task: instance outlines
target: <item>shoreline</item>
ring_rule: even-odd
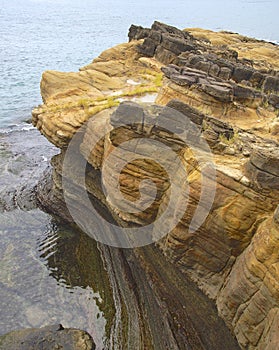
[[[195,29],[184,31],[155,21],[151,29],[131,25],[129,34],[130,42],[108,49],[92,62],[75,73],[48,71],[43,74],[41,90],[44,103],[33,110],[33,123],[47,139],[60,149],[60,154],[51,159],[52,170],[45,174],[35,189],[35,196],[42,208],[71,221],[63,195],[63,178],[71,183],[64,195],[71,199],[70,205],[87,220],[90,214],[82,196],[83,186],[78,170],[83,159],[87,160],[86,185],[90,200],[123,228],[144,225],[159,217],[169,197],[169,177],[155,163],[135,161],[123,170],[120,186],[125,196],[135,202],[138,198],[138,183],[146,179],[146,173],[151,174],[151,180],[157,184],[157,198],[148,210],[138,213],[123,207],[118,208],[119,199],[115,190],[108,195],[103,192],[100,181],[100,174],[109,154],[114,154],[124,140],[142,137],[159,141],[164,146],[151,153],[157,162],[163,155],[166,145],[176,152],[187,166],[190,188],[189,211],[183,213],[178,224],[161,239],[155,239],[156,247],[136,248],[132,251],[100,246],[105,264],[109,272],[118,314],[118,323],[111,328],[113,347],[119,338],[123,343],[141,347],[167,344],[172,348],[180,348],[187,340],[192,347],[217,349],[213,339],[217,337],[220,350],[226,336],[232,349],[237,348],[227,329],[237,337],[240,347],[258,348],[277,341],[276,335],[268,331],[270,325],[276,327],[276,317],[272,315],[271,305],[279,309],[279,301],[272,289],[276,281],[276,271],[269,267],[278,262],[276,240],[278,233],[278,156],[279,62],[268,41],[263,51],[258,41],[227,32],[211,33],[218,45],[208,41],[206,30]],[[217,333],[208,340],[204,334],[204,326],[199,329],[199,322],[208,323],[202,316],[209,308],[192,310],[200,305],[196,296],[203,293],[205,305],[216,303],[225,335],[220,340]],[[206,186],[217,192],[207,215],[194,234],[189,227],[202,193],[201,177],[206,178]],[[190,145],[200,145],[200,134],[206,141],[214,161],[216,176],[203,172],[206,167],[203,157],[195,160]],[[82,139],[68,168],[63,165],[68,146],[77,134]],[[191,132],[190,138],[184,144],[170,128],[173,124],[182,135],[186,123]],[[117,175],[117,155],[106,169],[109,181]],[[151,92],[157,95],[155,105],[135,103]],[[156,336],[152,317],[163,322],[160,338]],[[187,281],[202,291],[187,297]],[[265,305],[267,311],[263,321],[257,312],[259,300]],[[146,154],[140,143],[132,151],[137,156]],[[149,183],[145,183],[142,190],[148,195],[152,192]],[[208,320],[219,321],[216,308]],[[168,123],[161,127],[158,119],[161,115]],[[100,222],[96,222],[95,232],[103,230]],[[261,273],[264,269],[269,275],[269,281],[265,280]],[[259,322],[264,331],[259,335],[256,331]],[[174,206],[180,204],[181,196],[177,196]],[[166,223],[172,222],[172,216],[166,216]],[[132,115],[139,118],[126,123]],[[96,140],[96,147],[92,149],[91,140]],[[190,310],[183,308],[186,299]],[[178,189],[183,190],[178,178]],[[132,296],[125,294],[130,288]],[[145,295],[151,303],[146,305]],[[247,308],[240,310],[244,302]],[[167,170],[174,168],[175,161]],[[175,277],[176,270],[180,280]]]

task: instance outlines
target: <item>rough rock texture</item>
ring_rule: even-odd
[[[228,33],[215,33],[216,37],[221,36],[222,40],[222,46],[218,41],[218,46],[210,45],[210,41],[200,34],[198,38],[192,37],[191,30],[179,31],[156,21],[149,32],[138,28],[145,37],[143,44],[138,49],[140,53],[156,59],[167,66],[162,69],[167,80],[160,92],[156,102],[160,104],[165,104],[173,98],[178,98],[205,113],[216,116],[242,128],[251,129],[251,125],[255,124],[254,128],[256,133],[263,135],[271,132],[270,137],[278,138],[278,127],[279,59],[278,46],[240,36]],[[255,52],[256,61],[251,60],[251,51]],[[131,41],[133,32],[129,36]],[[238,46],[235,44],[238,39]]]
[[[136,48],[140,41],[133,42],[119,45],[104,52],[90,64],[80,69],[80,72],[74,73],[65,73],[53,71],[47,71],[43,73],[41,84],[41,93],[44,104],[33,110],[33,123],[52,143],[61,148],[66,146],[69,141],[78,129],[84,123],[93,115],[102,110],[119,104],[118,98],[131,97],[147,93],[157,92],[161,77],[160,69],[161,64],[152,59],[142,57],[137,53]]]
[[[52,326],[48,326],[38,329],[29,329],[17,330],[0,337],[0,350],[6,350],[10,349],[15,350],[52,350],[56,349],[73,350],[95,350],[95,345],[91,337],[87,332],[75,329],[64,329],[62,325],[56,325]]]
[[[52,183],[47,182],[48,192],[43,184],[39,195],[42,205],[59,213],[70,220],[63,203],[61,182],[63,157],[66,151],[65,147],[82,123],[85,127],[79,132],[80,142],[77,152],[87,159],[86,184],[92,202],[109,210],[114,220],[121,226],[142,225],[157,220],[164,211],[171,194],[169,173],[161,168],[156,160],[163,158],[165,146],[171,148],[187,169],[187,176],[174,167],[172,171],[176,172],[182,190],[188,183],[189,189],[188,207],[177,226],[158,242],[158,246],[180,270],[189,275],[208,296],[216,301],[219,312],[243,349],[276,349],[279,342],[278,322],[279,302],[279,255],[278,197],[279,185],[278,161],[279,157],[278,82],[279,77],[278,46],[230,33],[215,33],[199,30],[180,31],[176,28],[155,22],[150,29],[132,26],[129,33],[130,42],[107,51],[76,75],[77,80],[62,86],[51,81],[49,72],[43,76],[41,87],[45,104],[33,111],[33,122],[49,140],[62,149],[61,154],[52,160],[53,170]],[[102,190],[100,174],[106,158],[111,157],[110,166],[105,168],[108,181],[113,181],[117,175],[117,149],[121,149],[121,143],[134,139],[138,140],[132,153],[137,157],[149,150],[140,143],[142,138],[158,141],[162,146],[157,153],[150,152],[153,159],[136,159],[123,167],[119,178],[121,194],[131,203],[124,207],[118,207],[119,199],[118,192],[106,194]],[[156,103],[177,111],[171,117],[163,106],[139,105],[129,101],[116,106],[120,102],[138,95],[135,90],[129,95],[126,88],[132,89],[128,79],[144,84],[144,92],[159,90]],[[198,206],[207,208],[201,193],[205,183],[208,192],[216,190],[213,204],[205,221],[194,233],[188,228]],[[76,209],[81,211],[80,175],[71,169],[79,169],[79,164],[74,162],[64,175],[73,183],[74,194],[64,192],[64,196],[72,196]],[[209,172],[204,171],[208,152],[200,145],[201,136],[210,147],[216,170],[216,178]],[[152,194],[152,187],[146,179],[151,179],[157,188],[156,198],[147,210],[135,212],[136,205],[143,205]],[[167,118],[176,129],[175,134],[166,128],[160,128],[160,118]],[[76,102],[77,91],[86,91],[86,96],[90,96],[90,103]],[[100,69],[106,77],[98,86],[98,94],[94,95]],[[181,212],[182,194],[173,206],[176,214]],[[164,81],[160,90],[159,69],[163,64]],[[173,219],[172,215],[165,217],[166,225],[171,225]],[[180,140],[185,131],[189,138],[187,142]],[[85,88],[83,77],[91,75]],[[105,101],[104,106],[99,110],[99,101]],[[65,81],[73,76],[63,73]],[[196,156],[195,149],[201,153],[200,158]],[[107,96],[100,100],[99,93]],[[84,113],[87,107],[91,113]],[[59,73],[56,78],[61,82]],[[77,81],[82,78],[82,85]],[[70,106],[64,104],[65,99]]]

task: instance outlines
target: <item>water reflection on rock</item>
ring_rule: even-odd
[[[91,296],[100,310],[96,316],[98,319],[103,317],[106,321],[106,333],[109,338],[110,328],[115,312],[113,298],[108,274],[104,267],[104,263],[96,242],[76,227],[66,224],[58,225],[54,221],[52,227],[47,233],[44,239],[40,241],[38,249],[41,257],[46,261],[51,276],[57,280],[58,284],[69,290],[69,294],[80,289],[90,290]],[[89,319],[91,310],[87,310],[87,316]]]
[[[0,289],[1,311],[0,334],[4,334],[12,330],[20,328],[39,327],[50,324],[61,323],[66,327],[72,327],[86,330],[93,336],[98,349],[102,349],[106,338],[106,330],[113,315],[113,306],[111,309],[111,296],[106,273],[103,267],[101,258],[95,242],[77,230],[74,234],[70,227],[54,222],[50,216],[38,210],[27,212],[20,210],[0,213],[0,237],[1,241],[0,252]]]

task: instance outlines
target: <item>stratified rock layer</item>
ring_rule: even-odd
[[[62,175],[72,183],[75,192],[63,194],[72,198],[73,206],[78,210],[86,212],[80,190],[80,175],[73,170],[80,167],[74,161],[67,171],[62,174],[62,167],[67,145],[78,130],[82,143],[77,150],[87,161],[86,184],[91,200],[108,209],[117,223],[122,226],[141,225],[156,221],[164,211],[171,194],[169,173],[161,168],[156,161],[162,156],[166,146],[171,149],[185,166],[187,176],[177,170],[177,179],[183,178],[183,186],[189,186],[188,205],[179,222],[165,237],[158,242],[158,246],[180,270],[189,275],[207,295],[216,301],[220,314],[236,336],[242,349],[276,349],[279,342],[278,324],[279,298],[279,226],[278,222],[279,160],[278,133],[279,77],[278,46],[230,33],[216,33],[199,30],[181,30],[155,21],[150,29],[132,26],[129,33],[130,42],[109,50],[73,76],[66,73],[44,73],[41,85],[44,105],[33,111],[33,122],[49,140],[62,149],[61,154],[53,159],[52,185],[38,194],[43,205],[70,220],[70,215],[65,209],[62,191]],[[188,227],[198,207],[208,208],[202,197],[203,186],[216,192],[208,217],[195,232]],[[139,140],[133,151],[134,160],[123,167],[119,178],[117,171],[118,158],[116,152],[124,141]],[[118,179],[120,191],[129,204],[118,208],[119,192],[103,193],[100,174],[105,171],[108,183]],[[140,94],[159,90],[156,103],[163,106],[138,105],[133,102],[140,92],[134,87],[135,83],[143,84]],[[147,150],[140,144],[142,138],[159,142],[163,146],[147,160],[138,160]],[[135,211],[153,192],[147,179],[152,180],[157,189],[156,198],[148,210]],[[216,176],[204,171],[208,152],[212,154],[216,170]],[[167,115],[177,134],[159,126],[159,118]],[[176,214],[181,212],[182,196],[178,196],[173,208]],[[201,139],[205,139],[211,150],[199,149]],[[159,68],[163,65],[164,80],[161,88]],[[185,142],[180,140],[185,131],[191,137]],[[171,225],[173,219],[171,215],[165,217],[166,225]],[[168,108],[174,110],[173,117],[165,113]],[[197,148],[201,153],[201,157],[194,156]],[[111,161],[110,166],[104,164],[109,156]],[[124,100],[133,100],[115,107]],[[255,53],[255,61],[251,59],[251,52]]]

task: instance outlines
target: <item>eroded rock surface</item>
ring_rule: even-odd
[[[42,184],[38,195],[42,205],[69,220],[72,216],[65,210],[63,195],[71,197],[73,206],[78,211],[87,213],[82,196],[80,166],[76,156],[64,173],[62,167],[68,144],[77,131],[80,138],[76,153],[88,162],[86,173],[86,188],[92,202],[97,206],[107,208],[119,226],[140,226],[157,220],[166,208],[171,193],[170,168],[176,174],[181,192],[188,186],[188,205],[179,222],[157,245],[179,270],[188,275],[208,296],[216,301],[219,312],[243,349],[277,349],[278,339],[279,281],[278,174],[278,135],[279,130],[278,109],[278,46],[230,33],[215,33],[199,30],[181,30],[155,21],[150,29],[132,26],[129,33],[130,42],[107,51],[74,76],[55,75],[59,82],[70,79],[70,84],[55,84],[50,77],[55,73],[45,73],[41,86],[45,104],[33,111],[33,122],[48,139],[61,149],[61,154],[52,159],[53,170],[52,183]],[[207,209],[207,202],[202,199],[202,188],[216,193],[209,214],[195,233],[189,227],[198,206]],[[166,171],[155,161],[164,157],[165,147],[170,148],[187,169],[187,175],[168,165]],[[121,149],[121,143],[137,139],[132,153],[135,159],[123,167],[119,178],[117,164],[122,160],[115,151]],[[107,193],[102,190],[101,175],[105,170],[107,182],[118,179],[120,191],[127,201],[126,206],[117,206],[121,202],[118,191]],[[158,91],[156,106],[137,104],[139,94],[134,83],[142,84],[140,94]],[[151,197],[152,187],[147,179],[152,180],[157,189],[157,196],[147,210],[135,211]],[[147,158],[148,148],[141,143],[141,138],[159,142],[160,146]],[[205,171],[209,152],[214,162],[216,177]],[[72,185],[73,193],[62,193],[62,174]],[[173,205],[175,213],[181,212],[182,194]],[[165,118],[176,129],[160,127],[160,118]],[[165,223],[171,227],[173,215],[165,216]],[[202,148],[200,139],[206,140],[210,150]],[[163,83],[159,76],[161,66],[164,77]],[[181,139],[185,132],[189,137],[186,142]],[[250,58],[258,49],[255,61]],[[169,109],[173,109],[173,116],[165,112]],[[110,166],[104,164],[110,156]],[[197,149],[201,157],[194,156]],[[261,47],[266,48],[261,56]],[[78,100],[82,96],[87,102]]]
[[[56,325],[52,326],[48,326],[38,329],[29,329],[17,330],[0,337],[0,349],[3,350],[11,349],[16,350],[52,350],[56,349],[73,350],[95,350],[95,345],[91,336],[87,332],[75,329],[64,329],[62,325]]]

